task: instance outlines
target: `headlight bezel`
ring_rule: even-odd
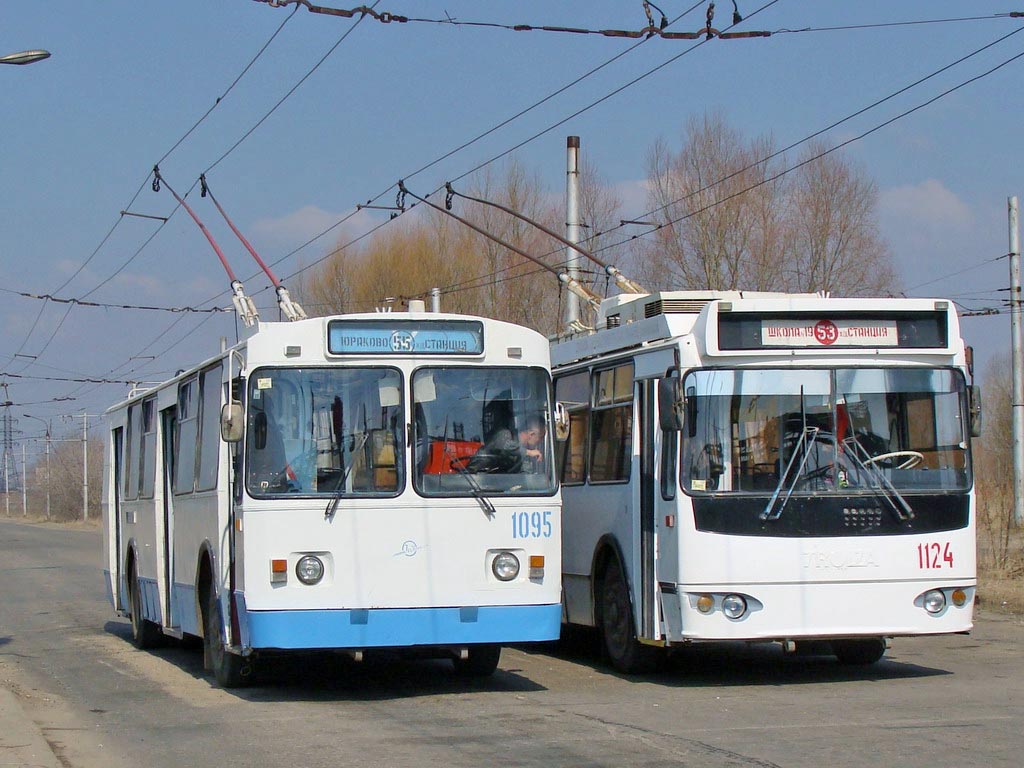
[[[493,576],[499,581],[507,583],[515,580],[519,575],[521,571],[521,564],[519,559],[513,552],[507,551],[502,551],[495,554],[491,561],[491,571]]]
[[[326,568],[322,559],[315,555],[304,555],[296,561],[294,571],[297,578],[302,584],[309,586],[313,586],[321,582],[326,572]],[[307,566],[313,567],[307,570]]]

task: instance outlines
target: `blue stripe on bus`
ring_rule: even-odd
[[[243,643],[252,648],[311,649],[425,646],[482,643],[509,643],[553,640],[558,638],[561,624],[561,605],[517,606],[491,606],[452,608],[332,610],[244,611],[244,598],[239,594],[239,606],[243,608]]]

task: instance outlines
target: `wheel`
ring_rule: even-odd
[[[613,667],[623,673],[634,674],[649,672],[656,668],[662,656],[658,649],[643,645],[637,641],[633,620],[632,608],[628,589],[618,560],[614,558],[605,571],[600,590],[600,625],[605,651]]]
[[[901,463],[895,465],[895,469],[909,469],[915,467],[923,461],[924,457],[922,453],[911,450],[903,450],[885,453],[870,457],[863,462],[866,464],[872,464],[884,461],[891,461],[895,459],[903,459]]]
[[[129,583],[128,587],[130,606],[130,619],[133,644],[140,649],[149,649],[158,645],[162,637],[162,633],[159,626],[143,617],[142,600],[136,565],[133,561],[129,574]]]
[[[221,631],[223,624],[220,603],[211,589],[208,596],[203,643],[205,668],[212,671],[216,682],[224,689],[245,686],[252,671],[252,660],[233,653],[225,649]]]
[[[467,677],[486,677],[492,675],[497,667],[501,652],[501,646],[493,644],[472,645],[468,650],[468,657],[464,659],[457,658],[453,659],[453,664],[456,674]]]
[[[869,665],[875,663],[881,659],[885,652],[885,641],[881,638],[866,638],[860,639],[835,640],[831,641],[832,650],[841,665]]]

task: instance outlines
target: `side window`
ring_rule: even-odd
[[[586,459],[591,397],[590,390],[590,373],[586,370],[560,377],[555,380],[555,400],[564,404],[569,413],[570,423],[570,432],[569,439],[559,444],[556,459],[560,482],[565,485],[577,485],[585,482]]]
[[[197,394],[198,380],[193,378],[178,385],[177,421],[174,448],[175,457],[174,466],[173,492],[177,494],[191,493],[194,489],[198,431],[198,401]]]
[[[222,376],[222,366],[218,364],[202,372],[200,382],[201,401],[198,469],[197,490],[209,490],[216,487],[220,444],[219,417],[221,404]]]
[[[594,388],[594,400],[590,440],[590,481],[596,483],[629,481],[632,453],[633,399],[633,366],[631,362],[613,368],[596,371],[593,378]]]
[[[128,407],[127,430],[127,438],[125,442],[125,466],[127,470],[124,474],[124,499],[133,500],[138,497],[139,477],[139,460],[141,433],[141,406],[137,403]]]
[[[141,405],[141,447],[139,459],[141,484],[139,494],[141,498],[153,498],[156,463],[156,442],[155,397],[143,401]]]
[[[669,501],[676,497],[677,479],[677,458],[679,438],[679,432],[674,430],[665,431],[661,430],[660,479],[660,484],[662,499]]]

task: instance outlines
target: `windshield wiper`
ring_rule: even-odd
[[[335,490],[334,494],[328,504],[324,514],[325,520],[329,520],[333,519],[338,505],[345,492],[347,480],[355,464],[355,460],[350,460],[341,477]],[[358,446],[354,446],[349,453],[350,457],[354,457],[357,453],[363,449],[369,437],[369,432],[365,430],[362,435]]]
[[[803,431],[793,449],[792,454],[768,503],[760,516],[761,521],[773,521],[779,519],[794,490],[799,483],[801,479],[810,454],[810,449],[817,439],[821,428],[804,426]],[[798,455],[802,457],[797,471],[793,474],[792,469]],[[775,506],[784,488],[786,492],[780,504],[776,510]],[[789,484],[786,488],[786,481],[791,478]]]
[[[473,496],[477,501],[486,515],[490,519],[496,515],[496,510],[493,504],[481,488],[471,472],[462,464],[462,459],[456,456],[450,449],[446,438],[444,444],[444,454],[450,458],[450,466],[465,478],[472,491]]]
[[[872,481],[868,486],[872,490],[879,491],[881,496],[887,501],[899,522],[911,521],[915,516],[913,511],[909,504],[874,462],[870,461],[871,457],[863,446],[852,435],[843,441],[843,446],[848,449],[847,454],[860,470]]]

